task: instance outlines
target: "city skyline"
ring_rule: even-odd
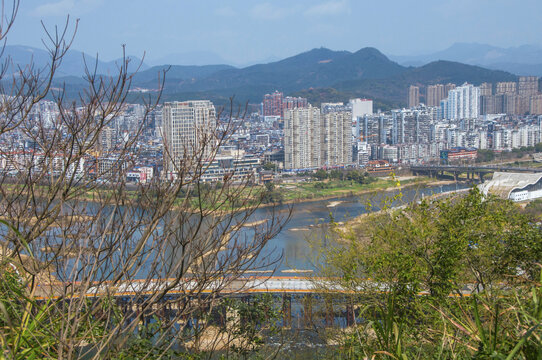
[[[226,62],[239,65],[257,62],[264,62],[289,56],[321,46],[333,49],[353,51],[366,46],[375,47],[390,55],[408,55],[421,54],[442,50],[457,42],[477,42],[503,47],[511,47],[525,44],[542,45],[537,35],[542,28],[536,17],[542,10],[542,3],[532,0],[523,1],[520,5],[504,1],[478,1],[474,3],[466,1],[410,2],[389,1],[377,3],[364,3],[345,0],[317,1],[300,1],[293,5],[285,1],[263,2],[233,1],[226,5],[217,1],[198,3],[180,3],[164,0],[152,7],[137,1],[128,3],[124,1],[107,3],[100,0],[63,0],[44,3],[33,0],[21,3],[16,26],[8,38],[8,44],[18,44],[42,48],[41,40],[45,35],[41,29],[40,19],[49,27],[63,24],[67,15],[80,19],[79,28],[72,48],[92,54],[99,53],[104,60],[117,59],[121,54],[121,44],[126,44],[128,53],[139,57],[146,51],[146,58],[150,63],[174,53],[214,52]],[[423,42],[415,41],[424,38]]]

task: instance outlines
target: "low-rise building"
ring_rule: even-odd
[[[542,197],[542,173],[529,174],[527,173],[517,173],[495,172],[492,179],[478,186],[484,195],[490,194],[514,201],[524,201],[536,199]]]
[[[453,149],[448,149],[440,151],[440,157],[443,162],[450,163],[465,161],[472,161],[476,160],[477,156],[477,150],[473,148],[451,148]]]
[[[255,180],[256,171],[260,166],[260,159],[252,156],[217,156],[211,163],[205,166],[206,170],[201,176],[201,181],[206,182],[228,181],[239,182],[247,180]]]

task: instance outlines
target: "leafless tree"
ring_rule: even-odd
[[[221,341],[221,329],[214,329],[212,342],[204,340],[210,329],[209,315],[216,312],[222,296],[247,291],[246,274],[272,270],[281,254],[264,254],[263,250],[268,241],[279,232],[289,213],[280,217],[271,209],[269,218],[255,222],[254,214],[260,205],[257,188],[252,187],[252,179],[226,175],[220,185],[203,186],[202,178],[220,148],[235,130],[233,110],[222,128],[203,129],[205,134],[174,161],[175,182],[156,176],[150,181],[133,186],[127,183],[126,176],[139,152],[138,140],[146,125],[145,120],[132,130],[130,138],[114,149],[112,163],[105,169],[99,166],[101,137],[124,108],[135,70],[129,69],[130,61],[125,56],[115,76],[99,76],[96,65],[86,64],[86,87],[75,102],[65,98],[65,89],[52,86],[56,72],[71,44],[78,24],[67,21],[63,27],[45,31],[45,42],[51,58],[47,69],[38,69],[33,66],[15,68],[6,57],[1,70],[0,137],[3,145],[0,162],[0,203],[1,239],[0,268],[3,273],[0,303],[0,358],[114,358],[131,347],[134,338],[142,334],[142,325],[153,318],[158,326],[145,328],[153,346],[137,348],[139,358],[160,357],[172,349],[212,350],[219,346],[229,346]],[[3,4],[0,39],[4,39],[15,18],[19,3],[15,0],[10,4]],[[59,115],[53,120],[43,118],[35,109],[45,97],[53,99]],[[146,98],[144,120],[156,108],[160,94],[153,100]],[[22,138],[32,145],[31,149],[20,149],[15,146]],[[164,157],[170,156],[169,147],[164,143]],[[164,73],[157,77],[163,86]]]

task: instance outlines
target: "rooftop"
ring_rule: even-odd
[[[521,173],[499,172],[495,172],[491,180],[483,184],[479,185],[481,191],[485,194],[493,194],[508,199],[512,191],[518,189],[522,189],[530,185],[536,184],[542,177],[542,173]]]

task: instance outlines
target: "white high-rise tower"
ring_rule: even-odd
[[[461,119],[477,118],[480,112],[479,105],[480,89],[470,84],[465,83],[465,84],[449,91],[447,102],[447,110],[445,114],[445,118],[454,120]]]
[[[183,160],[186,161],[195,157],[204,161],[210,155],[213,144],[212,137],[216,129],[216,111],[214,106],[210,100],[195,100],[194,101],[174,102],[168,102],[164,103],[163,112],[163,122],[164,162],[165,171],[168,177],[177,172],[176,170]]]

